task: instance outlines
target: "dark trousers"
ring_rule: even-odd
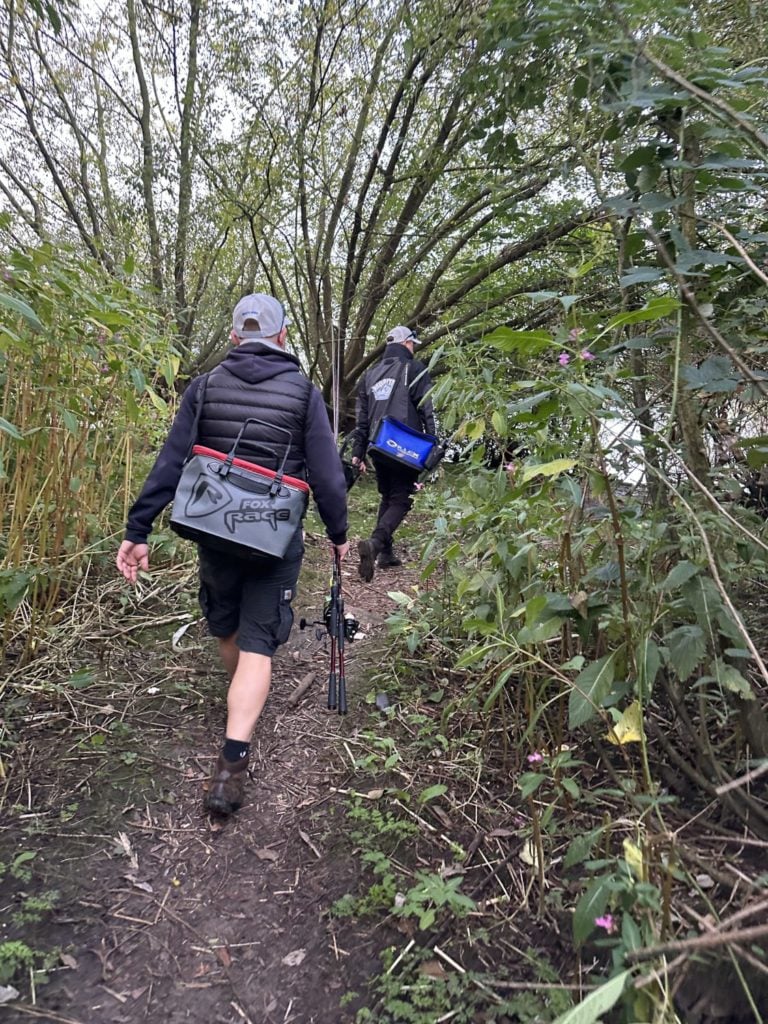
[[[390,552],[392,547],[392,536],[412,507],[414,488],[419,476],[418,471],[384,458],[371,456],[375,471],[378,490],[381,496],[376,526],[371,537],[376,543],[379,551]]]

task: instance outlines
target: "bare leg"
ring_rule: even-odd
[[[240,651],[236,664],[236,668],[230,684],[227,701],[228,713],[226,735],[228,739],[250,742],[252,732],[265,704],[271,684],[271,658],[265,655]]]

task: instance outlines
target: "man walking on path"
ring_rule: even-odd
[[[435,423],[432,402],[427,396],[433,384],[425,365],[413,357],[416,339],[412,331],[404,326],[395,326],[386,338],[386,352],[381,361],[365,373],[359,385],[356,412],[356,425],[353,463],[365,472],[365,457],[369,442],[373,440],[383,417],[389,415],[410,427],[424,433],[435,434]],[[373,578],[375,567],[396,567],[402,564],[393,551],[393,535],[413,505],[413,492],[417,489],[418,471],[374,453],[371,456],[381,497],[376,526],[370,538],[361,540],[358,545],[360,559],[359,574],[366,583]]]
[[[285,450],[286,429],[292,434],[284,473],[308,481],[333,549],[343,558],[348,551],[346,489],[343,471],[321,394],[300,371],[298,359],[285,350],[288,321],[280,301],[266,294],[251,294],[240,300],[234,310],[231,338],[234,348],[214,370],[193,380],[185,393],[164,445],[128,517],[126,536],[117,555],[117,567],[126,579],[135,583],[139,569],[148,570],[147,538],[157,517],[173,497],[192,443],[228,453],[247,419],[254,417],[261,422],[248,424],[247,440],[258,445],[258,461],[268,469],[277,470],[278,455],[263,458],[264,445],[277,453]],[[299,526],[282,559],[259,554],[249,559],[199,545],[200,604],[211,634],[217,638],[221,659],[229,675],[226,736],[204,801],[208,810],[229,815],[242,804],[251,737],[270,689],[272,655],[288,638],[293,621],[292,602],[304,552],[303,529]],[[192,437],[199,406],[196,434]]]

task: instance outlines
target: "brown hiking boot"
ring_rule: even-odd
[[[366,582],[370,582],[373,578],[375,570],[375,562],[378,551],[378,547],[375,541],[371,539],[365,539],[358,542],[358,552],[360,559],[358,570],[360,578]]]
[[[205,807],[208,811],[223,815],[230,815],[239,809],[243,802],[244,785],[247,774],[248,757],[242,757],[236,762],[229,762],[219,755],[215,770],[212,776],[205,799]]]

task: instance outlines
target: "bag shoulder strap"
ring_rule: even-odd
[[[187,460],[191,455],[192,449],[198,440],[199,426],[204,404],[205,396],[205,391],[210,373],[207,373],[198,378],[197,393],[195,397],[195,411],[186,458]]]

